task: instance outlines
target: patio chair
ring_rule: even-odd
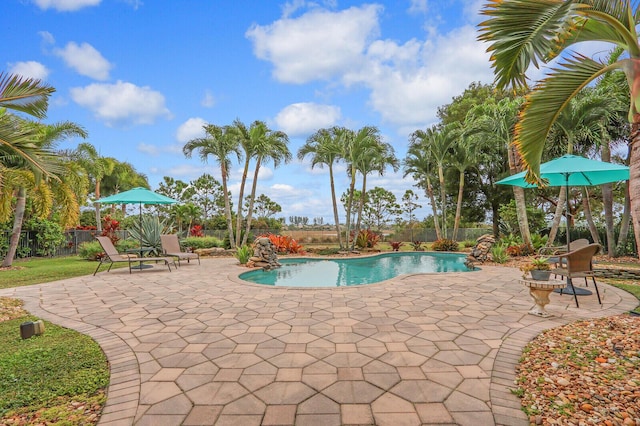
[[[163,254],[177,258],[179,266],[181,259],[187,259],[188,263],[190,263],[190,259],[197,259],[200,265],[200,257],[198,253],[185,252],[181,250],[180,244],[178,238],[177,234],[166,234],[160,236]]]
[[[595,288],[599,303],[602,304],[597,285],[593,272],[593,258],[600,250],[600,244],[594,243],[581,248],[579,248],[570,252],[558,255],[560,267],[552,269],[552,273],[566,277],[573,287],[573,278],[584,278],[588,286],[587,278],[591,278]],[[574,290],[574,296],[576,300],[576,305],[578,306],[577,297]]]
[[[132,263],[140,262],[141,270],[143,262],[150,261],[154,261],[156,262],[163,261],[171,272],[171,269],[169,263],[174,261],[173,259],[168,257],[139,257],[119,254],[109,237],[101,236],[96,237],[96,238],[102,247],[106,255],[100,258],[100,262],[93,274],[95,276],[103,262],[111,262],[107,271],[108,273],[115,262],[127,262],[129,267],[129,272],[132,273]]]

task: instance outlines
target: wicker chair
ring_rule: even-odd
[[[587,284],[587,278],[591,278],[595,288],[599,303],[602,304],[597,285],[593,272],[593,258],[600,250],[600,244],[594,243],[581,248],[579,248],[570,252],[557,255],[560,267],[552,269],[552,274],[560,275],[567,278],[573,287],[573,278],[584,278]],[[577,296],[574,290],[574,295],[577,307],[578,305]]]

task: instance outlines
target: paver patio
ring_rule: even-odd
[[[102,347],[110,361],[111,381],[100,425],[335,425],[346,424],[411,425],[430,424],[489,425],[528,425],[517,398],[509,391],[514,387],[514,369],[524,345],[541,331],[579,319],[614,315],[635,308],[637,299],[624,291],[602,284],[603,306],[598,305],[596,295],[580,297],[580,308],[576,309],[572,296],[553,294],[547,309],[555,317],[539,318],[526,313],[532,305],[527,289],[517,282],[522,273],[514,268],[484,267],[479,272],[410,275],[367,286],[326,289],[275,288],[242,282],[236,276],[244,271],[233,258],[218,258],[180,267],[171,273],[161,267],[131,274],[125,269],[34,286],[0,290],[0,296],[19,297],[32,314],[92,336]]]

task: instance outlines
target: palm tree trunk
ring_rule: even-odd
[[[235,243],[236,247],[240,247],[241,239],[242,212],[244,192],[248,171],[249,163],[249,158],[247,158],[245,163],[239,192],[237,213],[236,224],[236,236]]]
[[[607,245],[607,252],[610,257],[613,257],[615,252],[615,241],[613,209],[613,193],[612,184],[602,185],[602,192],[605,222]],[[611,153],[608,141],[603,141],[601,155],[601,160],[603,161],[610,162],[611,158]]]
[[[459,186],[457,203],[455,216],[454,221],[454,226],[452,238],[455,241],[457,241],[457,236],[459,227],[459,223],[461,218],[461,209],[463,193],[464,185],[464,172],[461,170],[459,178]]]
[[[620,227],[620,231],[617,242],[616,249],[614,256],[621,256],[626,250],[627,243],[628,239],[629,228],[631,221],[631,216],[630,199],[628,191],[628,183],[625,186],[625,201],[623,213],[621,220]]]
[[[2,263],[1,267],[10,267],[15,257],[18,245],[22,227],[26,204],[26,188],[22,186],[18,188],[16,200],[16,205],[14,213],[14,220],[12,232],[10,239],[8,251]]]
[[[260,169],[261,158],[258,156],[256,163],[252,185],[251,196],[250,196],[248,212],[247,212],[245,233],[242,239],[242,246],[246,245],[251,227],[253,209],[258,178],[259,169]]]
[[[96,224],[96,228],[97,232],[102,232],[101,213],[101,204],[97,202],[94,203],[95,212]],[[95,190],[95,194],[96,200],[100,199],[100,181],[96,180]]]
[[[526,209],[526,202],[524,189],[515,185],[513,189],[516,206],[516,212],[518,224],[523,243],[529,246],[532,246],[532,242]],[[519,162],[519,155],[516,150],[515,146],[510,145],[507,150],[508,152],[508,162],[511,175],[513,175],[520,172]]]
[[[567,196],[564,185],[562,186],[559,193],[557,205],[552,224],[547,243],[548,246],[552,246],[554,242],[557,235],[561,220],[562,216],[562,212],[564,207],[566,203],[566,196]],[[569,220],[569,212],[566,212],[567,216],[567,220]]]
[[[426,177],[427,183],[427,194],[430,200],[433,212],[434,221],[434,225],[437,239],[441,239],[442,235],[439,223],[438,217],[437,206],[432,186],[429,177]]]
[[[355,169],[352,169],[351,179],[349,188],[349,192],[347,202],[346,229],[345,233],[346,239],[346,243],[350,250],[354,249],[353,248],[353,244],[352,246],[349,241],[350,240],[351,224],[351,213],[355,188]],[[354,237],[353,243],[355,243],[355,239]]]
[[[585,218],[588,224],[592,238],[594,243],[600,244],[600,241],[597,228],[593,220],[592,212],[590,208],[589,197],[587,189],[584,186],[582,189],[583,195],[583,199],[582,201]]]
[[[364,174],[363,177],[363,182],[361,195],[360,200],[358,213],[356,226],[355,229],[355,235],[357,236],[360,231],[362,213],[365,202],[366,192],[366,174]]]
[[[640,251],[640,114],[634,114],[631,133],[631,150],[629,162],[630,172],[630,177],[628,182],[631,207],[631,211],[632,221],[636,246]]]
[[[233,229],[233,225],[230,205],[229,196],[227,185],[227,173],[226,168],[223,164],[221,167],[222,182],[224,195],[225,213],[228,229],[229,239],[231,246],[235,241]]]
[[[339,247],[341,251],[344,249],[341,235],[339,218],[337,202],[336,196],[332,164],[330,162],[329,166],[330,182],[331,192],[333,207],[334,218]]]
[[[438,166],[438,172],[440,187],[441,204],[442,222],[442,233],[445,240],[448,236],[447,237],[446,203],[446,195],[443,166]]]

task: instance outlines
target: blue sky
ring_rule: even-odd
[[[492,82],[493,77],[484,45],[476,41],[481,0],[418,0],[365,2],[329,0],[280,2],[257,0],[238,1],[40,0],[3,0],[0,24],[3,45],[0,69],[42,79],[56,88],[45,122],[73,121],[89,131],[88,141],[102,153],[130,163],[147,176],[154,190],[165,175],[188,182],[206,172],[221,178],[215,163],[203,164],[197,156],[187,160],[182,153],[184,142],[202,135],[202,124],[227,125],[237,118],[248,125],[255,120],[265,120],[271,129],[284,131],[290,136],[290,149],[294,155],[310,134],[321,128],[339,125],[355,129],[375,124],[400,159],[404,158],[410,133],[436,123],[436,108],[448,103],[473,81]],[[310,169],[310,163],[295,161],[275,169],[269,164],[262,170],[257,193],[264,193],[283,207],[282,216],[322,217],[333,223],[327,169]],[[406,189],[412,189],[421,196],[421,217],[430,211],[423,192],[413,186],[413,181],[389,170],[383,177],[369,176],[368,187],[381,186],[395,193],[399,200]],[[348,182],[344,167],[338,167],[336,183],[339,195],[346,190]],[[234,163],[230,185],[235,199],[242,167]],[[80,140],[68,140],[59,148],[74,148]]]

